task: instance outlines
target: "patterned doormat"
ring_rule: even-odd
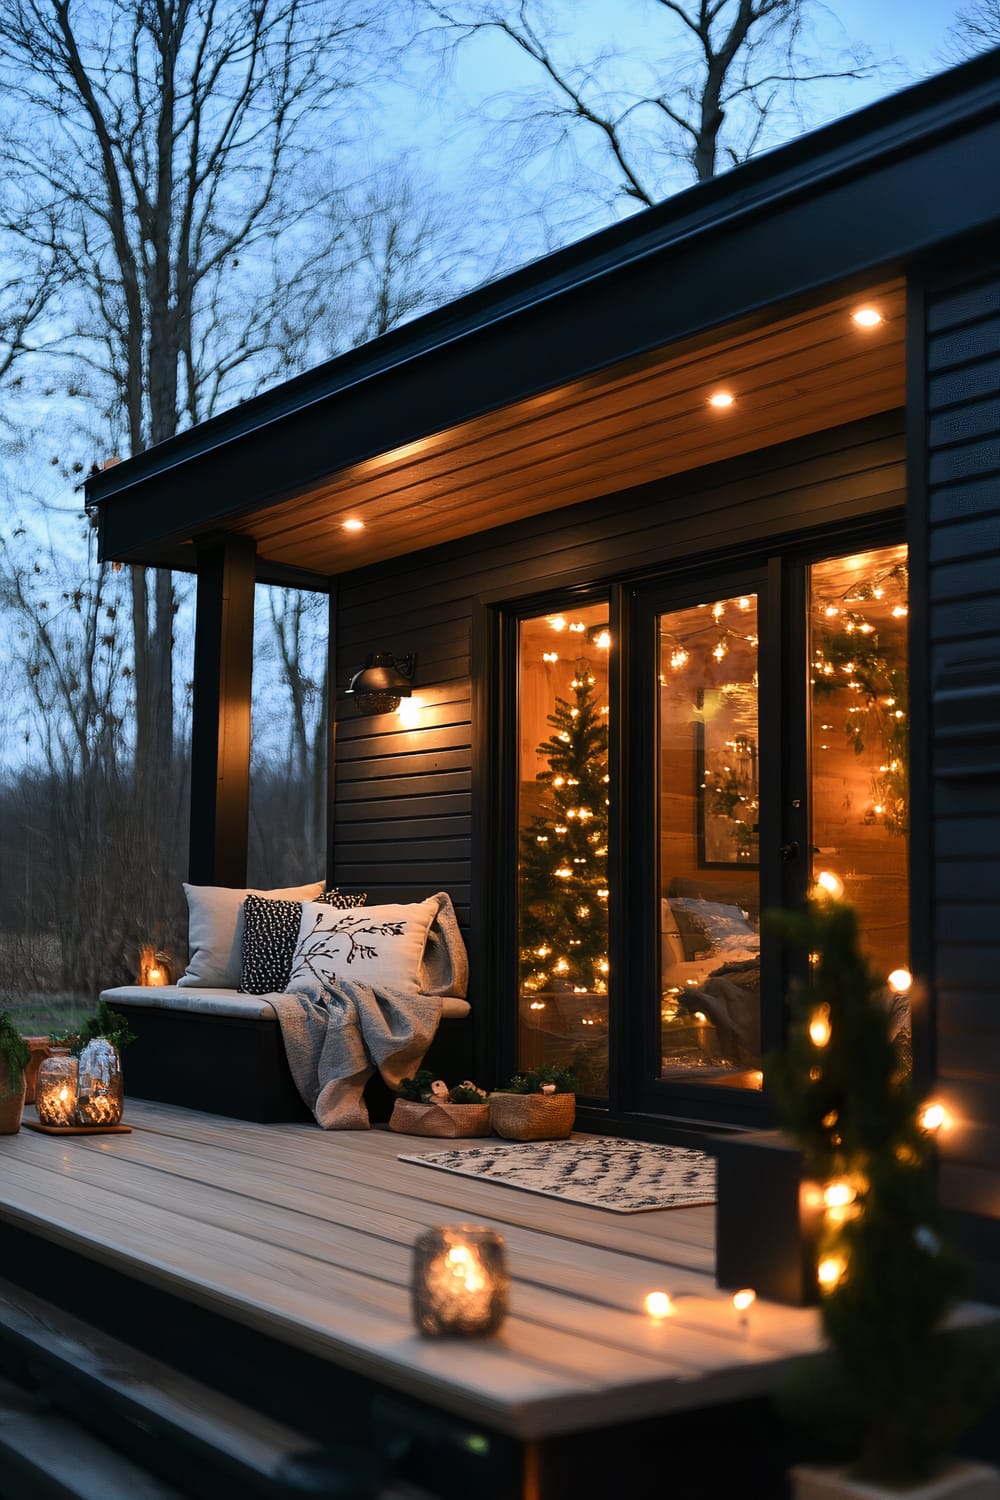
[[[580,1141],[570,1140],[493,1144],[422,1154],[400,1154],[399,1160],[622,1213],[712,1204],[716,1193],[716,1159],[697,1150],[609,1139]]]

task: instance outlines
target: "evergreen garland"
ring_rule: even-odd
[[[790,994],[791,1022],[787,1047],[765,1060],[766,1081],[785,1127],[803,1151],[805,1170],[826,1200],[816,1253],[822,1324],[830,1350],[825,1359],[796,1368],[782,1396],[786,1411],[856,1460],[855,1472],[873,1480],[908,1483],[928,1478],[951,1453],[954,1442],[1000,1395],[997,1355],[976,1330],[943,1327],[965,1285],[965,1266],[947,1238],[936,1194],[933,1136],[920,1123],[921,1111],[902,1051],[894,1044],[882,985],[861,950],[855,911],[841,900],[817,898],[802,913],[770,912],[764,922],[813,956],[813,981]]]
[[[7,1092],[17,1093],[21,1088],[25,1070],[30,1062],[30,1047],[17,1029],[12,1014],[6,1011],[0,1011],[0,1053],[7,1058]]]
[[[545,792],[541,809],[521,833],[520,886],[520,972],[524,990],[572,989],[601,994],[607,991],[607,948],[608,730],[598,702],[596,680],[588,660],[579,658],[572,683],[573,701],[557,695],[553,712],[546,717],[554,732],[536,751],[547,759],[548,767],[535,778]]]

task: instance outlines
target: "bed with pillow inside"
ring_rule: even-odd
[[[298,887],[262,890],[184,884],[189,916],[187,969],[173,986],[120,986],[103,990],[101,999],[126,1016],[135,1038],[123,1058],[126,1094],[263,1123],[314,1120],[291,1075],[275,1004],[295,986],[295,963],[303,958],[303,922],[314,922],[316,911],[354,913],[377,922],[391,911],[393,920],[380,925],[398,938],[387,961],[394,982],[420,984],[421,965],[431,957],[435,936],[418,907],[368,907],[365,893],[347,893],[316,882]],[[451,1081],[471,1072],[471,1028],[457,1024],[471,1013],[463,982],[455,984],[456,993],[442,995],[441,1020],[424,1063]],[[387,1119],[392,1099],[376,1071],[364,1095],[372,1121]],[[377,972],[369,956],[366,975]]]

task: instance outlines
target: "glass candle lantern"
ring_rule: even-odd
[[[106,1126],[119,1124],[122,1116],[124,1099],[122,1070],[118,1050],[106,1038],[95,1038],[84,1047],[80,1053],[75,1123],[86,1126]]]
[[[174,970],[172,962],[165,953],[155,951],[151,945],[143,945],[140,950],[138,982],[142,987],[160,987],[172,985],[174,981]]]
[[[42,1061],[38,1073],[35,1092],[35,1101],[39,1121],[42,1125],[65,1127],[73,1125],[76,1107],[78,1068],[77,1060],[66,1053],[56,1053]]]
[[[419,1331],[428,1336],[487,1336],[499,1329],[507,1310],[509,1281],[503,1237],[484,1226],[459,1225],[438,1227],[422,1233],[415,1242],[411,1285],[414,1320]]]

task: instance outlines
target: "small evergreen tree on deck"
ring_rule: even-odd
[[[573,701],[557,695],[553,712],[546,717],[554,732],[536,751],[547,759],[549,767],[535,778],[544,791],[542,810],[534,815],[521,837],[520,877],[520,933],[521,979],[525,990],[572,989],[603,994],[607,987],[607,940],[608,728],[598,700],[596,680],[588,660],[578,659],[572,684]]]
[[[766,1080],[786,1129],[803,1151],[804,1171],[827,1201],[816,1254],[822,1322],[829,1354],[794,1371],[783,1395],[787,1413],[813,1428],[824,1442],[855,1460],[855,1472],[869,1479],[906,1484],[927,1479],[1000,1392],[997,1352],[974,1330],[945,1326],[967,1279],[960,1256],[948,1240],[936,1190],[933,1134],[924,1124],[905,1051],[893,1039],[884,988],[861,949],[855,910],[839,899],[820,897],[808,903],[805,913],[770,912],[765,922],[813,955],[812,983],[793,990],[787,1048],[765,1060]]]

